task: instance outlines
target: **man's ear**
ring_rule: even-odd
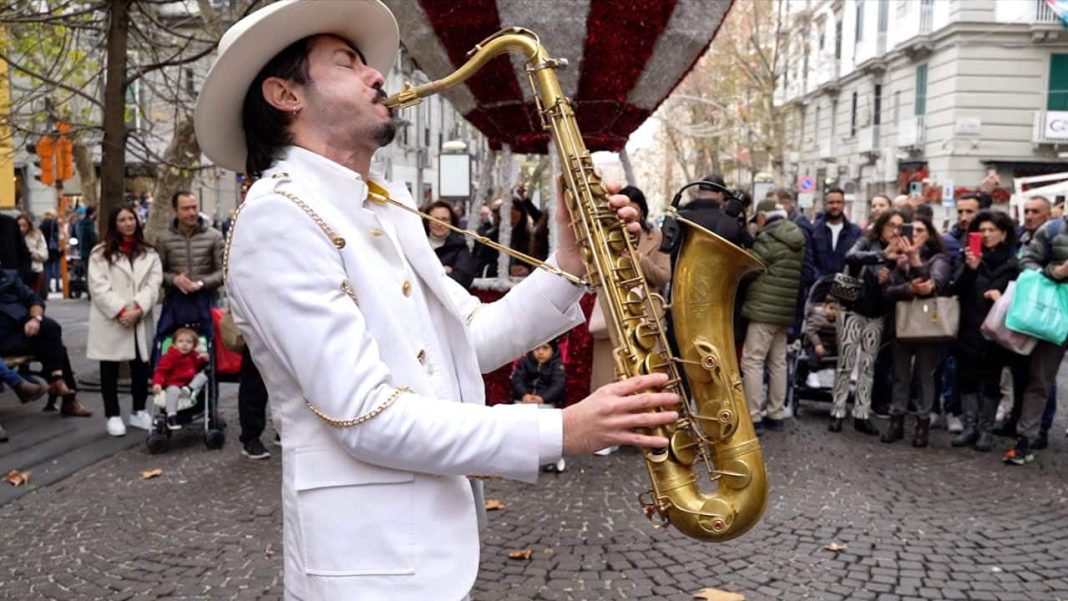
[[[299,85],[291,81],[278,77],[267,77],[261,85],[261,91],[267,103],[277,110],[288,113],[298,112],[303,106],[302,90]]]

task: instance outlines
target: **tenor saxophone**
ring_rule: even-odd
[[[767,496],[766,469],[742,390],[732,327],[735,290],[744,275],[762,266],[753,256],[681,216],[682,242],[674,256],[670,303],[647,285],[636,252],[635,241],[610,207],[607,194],[578,129],[571,104],[562,91],[555,71],[567,62],[550,57],[534,32],[520,28],[508,28],[489,37],[469,52],[467,62],[446,77],[414,88],[410,83],[386,101],[391,108],[408,108],[471,77],[493,58],[512,51],[523,54],[543,127],[550,133],[560,159],[565,201],[591,285],[599,291],[612,344],[617,378],[661,372],[669,375],[664,390],[680,395],[679,418],[673,423],[647,431],[670,440],[668,448],[642,450],[652,488],[638,496],[643,512],[659,526],[670,525],[689,536],[704,541],[725,541],[747,532],[762,516]],[[701,485],[714,485],[714,489],[703,491]]]

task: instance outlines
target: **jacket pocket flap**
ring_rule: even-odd
[[[414,481],[414,473],[396,470],[366,463],[334,451],[322,450],[308,450],[295,453],[294,488],[298,491],[322,488],[377,483],[400,483]]]

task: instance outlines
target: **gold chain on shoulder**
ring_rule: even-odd
[[[337,428],[346,428],[360,425],[376,417],[393,404],[404,392],[410,392],[410,388],[403,386],[398,388],[382,403],[367,413],[352,419],[342,420],[330,417],[304,397],[304,402],[311,412],[326,423]],[[331,241],[339,253],[346,243],[343,237],[337,235],[321,217],[313,209],[297,196],[279,188],[283,182],[279,181],[275,187],[274,192],[294,203],[308,215]],[[232,241],[239,217],[246,204],[243,202],[237,209],[226,240],[224,250],[224,280],[228,278],[230,253]],[[356,303],[357,299],[355,292],[347,281],[342,281],[340,289]],[[288,180],[288,174],[280,172],[272,176],[276,179]]]
[[[403,386],[395,389],[393,393],[382,403],[367,413],[352,419],[342,420],[330,417],[314,405],[306,398],[303,398],[307,406],[312,413],[332,427],[339,428],[347,428],[361,425],[376,417],[392,405],[399,398],[401,394],[412,391],[407,387]]]

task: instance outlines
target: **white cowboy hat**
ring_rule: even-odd
[[[334,34],[348,41],[359,50],[368,65],[385,75],[390,70],[399,46],[399,29],[392,12],[378,0],[281,0],[249,15],[232,26],[219,41],[218,55],[201,88],[195,111],[194,125],[201,151],[218,166],[238,172],[244,172],[247,151],[242,122],[242,106],[249,87],[261,69],[275,56],[291,44],[308,36],[319,34]]]

